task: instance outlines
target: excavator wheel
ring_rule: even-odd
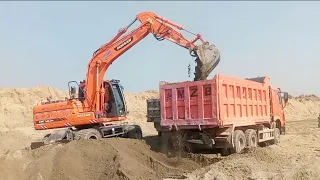
[[[102,138],[102,137],[101,133],[98,130],[91,128],[87,129],[85,129],[79,130],[79,131],[75,133],[76,137],[76,139],[98,139]]]
[[[219,64],[220,60],[220,53],[216,46],[212,44],[210,46],[209,42],[207,42],[203,44],[198,46],[196,52],[197,57],[196,60],[195,60],[197,64],[195,68],[195,72],[194,74],[195,76],[193,81],[206,80],[209,75],[218,64]]]
[[[142,139],[143,136],[142,133],[141,127],[137,125],[131,125],[128,130],[127,135],[128,138],[135,139]]]

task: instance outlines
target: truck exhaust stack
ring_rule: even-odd
[[[218,64],[219,64],[220,60],[220,53],[216,46],[212,44],[211,45],[207,42],[206,42],[201,45],[198,46],[196,52],[198,57],[196,59],[197,66],[195,67],[195,71],[194,76],[195,74],[194,81],[205,80],[206,80],[209,75]]]

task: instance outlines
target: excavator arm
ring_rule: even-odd
[[[100,93],[102,93],[102,84],[105,73],[110,65],[120,56],[151,33],[158,40],[168,40],[189,50],[191,56],[196,57],[197,65],[195,69],[195,80],[204,80],[220,61],[220,54],[218,50],[214,45],[210,45],[208,42],[204,41],[200,34],[192,34],[196,37],[191,40],[186,39],[182,34],[174,29],[183,30],[190,33],[182,27],[151,12],[144,12],[137,15],[134,21],[124,28],[120,30],[116,36],[109,42],[100,47],[93,55],[92,59],[89,62],[85,84],[85,99],[84,106],[90,110],[100,110],[101,107],[100,102]],[[142,24],[137,28],[125,35],[129,27],[138,20]],[[199,45],[194,45],[199,39],[203,43]]]

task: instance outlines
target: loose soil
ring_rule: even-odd
[[[168,158],[164,154],[157,152],[158,139],[154,136],[156,132],[152,123],[146,123],[146,99],[159,96],[157,91],[150,91],[139,93],[126,93],[125,95],[130,113],[128,123],[138,124],[142,127],[145,139],[139,140],[113,138],[100,140],[74,141],[64,145],[51,145],[32,150],[28,148],[30,142],[39,139],[47,132],[34,130],[32,126],[32,106],[49,96],[54,99],[63,99],[68,93],[50,87],[40,86],[30,89],[0,89],[0,179],[21,180],[62,179],[113,179],[117,180],[128,179],[186,179],[195,180],[216,178],[220,180],[247,179],[254,179],[258,180],[271,179],[277,180],[282,179],[295,180],[320,179],[320,130],[317,126],[316,118],[320,110],[320,99],[315,96],[304,96],[290,99],[289,104],[285,111],[287,119],[287,134],[281,137],[280,144],[267,147],[248,150],[242,154],[236,154],[226,157],[221,157],[216,154],[190,154],[184,158]]]

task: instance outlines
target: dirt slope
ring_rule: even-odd
[[[312,119],[317,118],[320,112],[320,98],[314,95],[302,95],[298,97],[294,97],[290,98],[288,105],[285,109],[286,116],[289,121],[299,120],[306,119]]]
[[[288,132],[285,136],[281,136],[281,143],[277,145],[273,145],[268,147],[254,149],[242,154],[235,154],[227,157],[218,162],[204,168],[199,169],[189,174],[187,180],[211,180],[216,177],[219,180],[241,180],[245,179],[256,180],[316,180],[320,179],[320,131],[317,127],[317,120],[303,120],[301,121],[291,122],[289,121],[287,125]]]
[[[202,167],[194,161],[184,159],[179,161],[176,159],[168,159],[162,154],[151,151],[144,141],[127,139],[115,139],[92,140],[84,141],[74,141],[65,145],[54,145],[37,149],[33,151],[20,150],[9,153],[0,159],[0,168],[1,176],[5,179],[42,179],[63,180],[110,179],[118,180],[127,179],[161,179],[167,177],[175,177],[180,176],[184,173]]]
[[[47,101],[46,100],[47,97],[52,96],[53,100],[63,99],[69,96],[67,92],[45,86],[37,86],[37,87],[28,89],[24,88],[12,88],[14,89],[6,88],[0,89],[0,128],[6,130],[12,130],[23,127],[31,127],[33,122],[32,121],[32,107],[36,104],[41,102],[41,100]],[[125,96],[127,103],[128,108],[130,112],[128,118],[129,122],[133,122],[141,124],[146,131],[147,134],[154,133],[153,126],[149,126],[145,123],[146,121],[145,113],[146,111],[146,99],[154,97],[158,97],[158,93],[155,91],[148,91],[140,93],[125,93]]]
[[[32,107],[43,100],[46,101],[46,97],[52,96],[52,100],[64,99],[69,96],[67,92],[56,89],[46,86],[39,86],[32,88],[4,88],[0,89],[0,155],[9,149],[14,150],[18,149],[22,147],[29,146],[30,142],[38,139],[49,131],[36,131],[33,129],[32,112]],[[157,134],[151,123],[146,123],[146,99],[159,96],[156,91],[148,91],[140,93],[125,93],[125,97],[127,101],[127,105],[129,110],[128,123],[132,123],[139,124],[143,129],[144,136],[145,135]]]
[[[98,141],[76,141],[63,146],[55,145],[31,151],[21,149],[28,146],[31,141],[41,137],[44,132],[35,131],[32,126],[32,106],[51,95],[53,100],[62,99],[67,96],[67,92],[44,86],[39,86],[31,89],[0,89],[0,176],[4,179],[106,179],[159,179],[188,172],[189,179],[211,179],[216,176],[220,179],[242,179],[250,177],[252,179],[320,179],[320,158],[320,144],[319,140],[320,136],[315,119],[320,111],[320,99],[315,96],[304,96],[291,98],[285,110],[287,121],[287,134],[283,136],[281,144],[264,148],[258,148],[244,154],[230,156],[226,158],[218,158],[221,161],[200,169],[202,160],[200,157],[196,162],[182,158],[179,165],[172,163],[175,161],[153,151],[143,141],[109,139]],[[152,123],[146,123],[146,99],[158,97],[158,92],[153,91],[138,93],[124,93],[130,113],[127,122],[138,123],[143,129],[144,135],[156,134]],[[208,157],[217,159],[214,155]],[[195,168],[200,168],[192,172]]]

